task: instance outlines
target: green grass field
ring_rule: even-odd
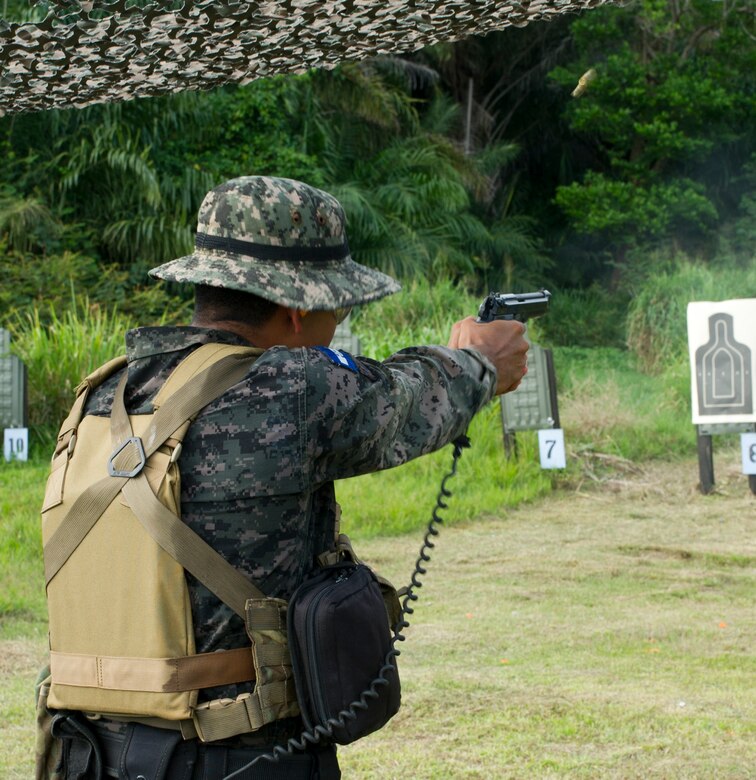
[[[365,778],[686,778],[752,778],[756,764],[756,623],[752,600],[756,587],[756,547],[753,542],[754,500],[732,452],[720,456],[720,494],[704,498],[696,491],[696,461],[656,464],[579,488],[564,486],[551,496],[508,512],[448,530],[440,539],[401,659],[406,706],[388,729],[342,751],[346,777]],[[412,561],[407,538],[371,541],[368,555],[404,583]]]
[[[341,751],[344,777],[377,780],[393,778],[673,778],[683,780],[752,778],[756,759],[756,621],[752,605],[756,584],[756,547],[753,541],[754,501],[731,448],[717,454],[719,493],[704,498],[696,489],[696,461],[689,459],[606,473],[596,480],[564,480],[551,495],[442,529],[402,651],[403,708],[387,728]],[[45,648],[42,616],[18,613],[4,617],[0,653],[2,676],[0,778],[23,780],[32,776],[33,732],[32,688]],[[354,534],[360,554],[398,585],[406,584],[420,544],[420,533],[375,537]],[[463,461],[457,479],[461,484],[471,476]],[[36,571],[30,591],[41,590],[41,572]],[[453,497],[447,515],[456,514]]]

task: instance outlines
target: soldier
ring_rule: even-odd
[[[195,285],[195,313],[190,327],[140,327],[126,334],[127,363],[92,389],[83,408],[83,419],[110,418],[120,391],[129,416],[152,415],[165,381],[185,358],[206,343],[258,348],[259,354],[239,381],[201,409],[169,459],[180,466],[180,519],[266,595],[287,600],[312,568],[317,555],[332,547],[338,513],[333,480],[390,468],[437,449],[464,433],[472,417],[495,395],[515,389],[527,371],[524,326],[514,321],[481,324],[469,317],[454,324],[448,346],[410,347],[381,362],[329,349],[336,327],[354,307],[396,292],[400,286],[388,276],[353,262],[348,250],[342,206],[329,194],[293,180],[253,176],[234,179],[209,192],[201,207],[194,253],[151,270],[151,277]],[[91,687],[103,686],[106,672],[98,655],[96,680],[82,682],[89,666],[73,669],[70,651],[55,655],[52,680],[58,708],[88,711],[60,717],[52,732],[64,747],[64,778],[130,777],[220,780],[272,746],[299,735],[303,726],[290,705],[269,722],[250,724],[250,731],[200,742],[189,728],[139,711],[115,716],[112,705],[97,713],[67,697],[66,674]],[[186,573],[196,653],[212,658],[250,645],[243,619],[196,578]],[[241,776],[247,778],[339,778],[334,746],[326,744],[272,763],[262,762]],[[69,605],[84,603],[110,573],[131,565],[128,577],[140,579],[139,562],[118,561],[120,543],[106,540],[89,552],[91,577],[74,593],[63,593],[67,625],[78,620]],[[202,688],[195,703],[248,701],[256,683],[220,675],[221,684]],[[105,621],[117,632],[121,614],[83,616],[83,627]],[[124,476],[115,451],[110,459],[111,475]],[[150,632],[148,616],[131,631]],[[46,505],[66,500],[63,488]],[[59,609],[51,603],[51,624]],[[125,503],[135,501],[124,487]]]

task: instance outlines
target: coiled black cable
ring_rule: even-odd
[[[418,595],[413,591],[422,587],[421,577],[427,573],[426,565],[431,559],[428,551],[436,547],[431,538],[439,535],[438,526],[444,522],[439,512],[448,508],[446,501],[452,494],[446,483],[456,475],[458,462],[463,450],[470,446],[470,439],[464,434],[453,441],[453,459],[450,471],[442,478],[438,494],[408,586],[400,591],[404,593],[401,604],[401,613],[393,629],[391,644],[378,675],[363,692],[334,718],[329,718],[325,724],[318,724],[311,730],[304,731],[299,738],[290,738],[285,745],[277,745],[270,752],[262,754],[222,779],[230,780],[247,771],[260,761],[276,762],[286,756],[293,755],[295,751],[305,751],[308,746],[317,744],[324,738],[331,737],[335,728],[343,728],[347,721],[356,719],[358,710],[365,710],[369,706],[368,700],[378,698],[378,688],[389,684],[388,674],[396,668],[395,658],[402,652],[396,648],[396,643],[406,641],[402,631],[411,625],[405,617],[414,613],[410,603],[418,600]]]

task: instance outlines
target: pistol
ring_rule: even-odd
[[[480,305],[478,312],[477,321],[482,322],[489,322],[497,319],[510,320],[514,319],[524,323],[530,318],[540,316],[546,313],[552,294],[547,290],[543,289],[537,292],[520,294],[510,293],[501,293],[491,292]]]

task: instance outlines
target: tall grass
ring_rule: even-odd
[[[518,457],[508,460],[504,454],[498,401],[487,406],[473,421],[468,431],[471,447],[463,451],[455,478],[446,482],[453,495],[444,499],[447,508],[439,512],[446,524],[450,525],[482,515],[499,513],[504,507],[514,507],[552,491],[552,477],[539,469],[534,436],[526,435],[521,438]],[[337,482],[337,497],[342,507],[342,529],[361,538],[418,531],[430,520],[439,492],[441,480],[450,470],[452,463],[452,445],[431,455],[390,470]]]
[[[559,347],[554,349],[554,360],[557,376],[561,422],[564,429],[568,450],[578,460],[571,465],[573,470],[598,453],[637,462],[658,458],[674,458],[695,453],[695,430],[690,419],[690,382],[687,364],[676,363],[673,368],[661,375],[649,375],[642,370],[637,359],[629,351],[610,348]]]
[[[477,297],[449,280],[442,280],[432,283],[421,277],[405,284],[401,292],[356,310],[352,323],[352,329],[360,338],[363,353],[381,361],[400,348],[413,344],[447,344],[452,324],[459,319],[476,314],[482,297]]]
[[[638,285],[628,310],[628,345],[637,357],[643,370],[657,373],[674,364],[687,359],[687,327],[686,314],[688,302],[756,297],[756,254],[748,261],[726,260],[710,266],[684,258],[674,258],[665,264],[660,271],[650,273]]]
[[[132,323],[128,318],[114,310],[109,311],[86,301],[75,303],[61,314],[52,309],[43,314],[37,306],[15,317],[10,324],[12,335],[11,347],[28,368],[28,392],[30,428],[37,445],[48,447],[57,431],[57,427],[67,414],[75,396],[75,389],[84,376],[108,360],[124,352],[124,335]]]
[[[548,315],[538,322],[546,339],[552,346],[607,347],[624,348],[626,339],[626,324],[625,319],[629,296],[621,292],[612,292],[595,285],[586,289],[553,289]]]

